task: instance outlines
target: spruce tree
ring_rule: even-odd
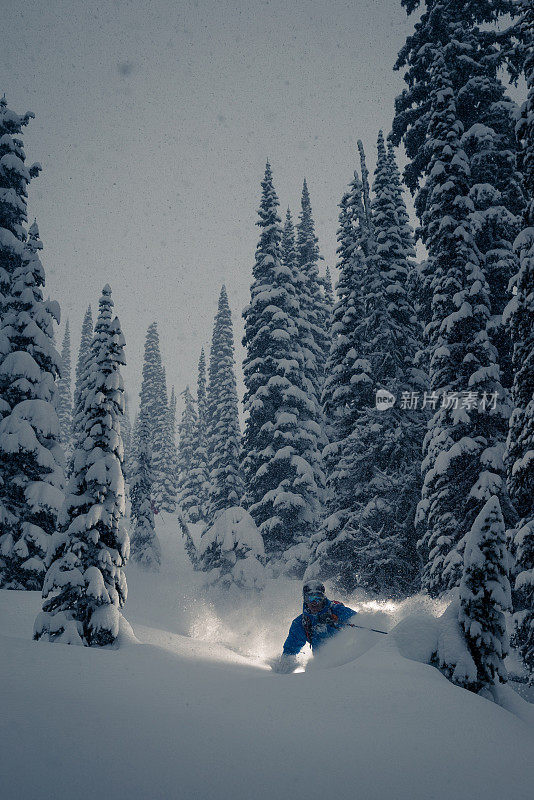
[[[82,325],[80,343],[76,368],[73,409],[72,418],[72,434],[71,438],[73,450],[77,446],[80,428],[83,424],[83,409],[82,404],[83,386],[87,376],[86,362],[89,357],[91,343],[93,335],[93,326],[91,305],[89,306],[85,313]]]
[[[69,321],[67,319],[64,335],[61,354],[61,370],[60,377],[58,381],[56,406],[60,425],[60,436],[67,461],[70,457],[72,424],[72,416],[73,412],[72,405],[71,380],[71,349]]]
[[[324,453],[328,476],[332,475],[339,456],[341,444],[350,433],[354,422],[354,409],[359,389],[359,385],[351,381],[355,354],[360,348],[356,335],[359,322],[364,313],[362,304],[364,272],[361,254],[358,248],[357,217],[357,196],[359,181],[356,175],[350,189],[342,198],[340,205],[337,254],[340,277],[337,286],[337,301],[333,308],[331,329],[332,345],[326,368],[326,375],[322,398],[323,409],[327,425],[329,444]]]
[[[14,269],[9,276],[1,306],[0,351],[0,399],[2,411],[0,422],[0,586],[5,588],[35,590],[42,588],[47,550],[56,525],[57,514],[63,498],[64,457],[60,443],[59,423],[55,403],[56,381],[59,375],[60,359],[53,342],[53,321],[59,322],[59,307],[57,303],[43,298],[45,275],[38,253],[41,248],[35,223],[31,228],[31,237],[17,267],[15,258],[9,263]],[[8,161],[15,169],[20,169],[18,161]]]
[[[208,520],[213,522],[218,513],[227,508],[240,505],[243,492],[243,483],[240,467],[240,453],[241,435],[238,412],[238,400],[235,373],[233,332],[231,314],[225,286],[220,291],[217,314],[215,318],[211,345],[207,402],[209,425],[208,435],[209,475]],[[199,428],[202,407],[199,383]]]
[[[99,305],[99,313],[90,352],[90,377],[84,389],[84,442],[74,453],[73,470],[59,522],[59,530],[54,536],[48,556],[48,566],[43,588],[43,610],[36,619],[33,638],[90,646],[113,645],[119,633],[120,611],[126,600],[127,590],[123,567],[129,553],[129,536],[121,524],[125,506],[124,483],[122,468],[123,447],[120,432],[124,390],[120,369],[124,364],[124,339],[117,316],[112,320],[113,303],[110,286],[105,285]]]
[[[333,310],[335,301],[332,281],[330,269],[327,264],[324,276],[321,277],[324,313],[324,327],[325,333],[324,348],[323,378],[320,392],[317,398],[318,402],[318,406],[322,414],[322,393],[324,390],[326,378],[326,367],[329,358],[332,345],[332,335],[331,330],[333,318]],[[328,421],[323,414],[321,422],[323,430],[323,448],[329,443],[328,426]]]
[[[323,279],[324,294],[328,311],[328,320],[330,320],[333,307],[335,301],[332,281],[330,269],[328,265],[327,265],[324,278]],[[330,332],[330,327],[328,323],[327,330],[327,336]]]
[[[530,199],[524,214],[523,229],[513,244],[519,257],[520,269],[514,281],[515,294],[507,310],[506,317],[513,345],[514,380],[512,389],[513,409],[510,421],[506,452],[507,480],[511,498],[520,518],[514,532],[513,548],[515,553],[514,633],[512,643],[518,648],[530,675],[530,681],[534,684],[534,507],[533,498],[534,476],[534,81],[534,52],[531,45],[534,28],[534,11],[531,5],[524,3],[518,25],[521,45],[518,49],[519,62],[526,78],[528,93],[527,99],[522,108],[517,127],[518,139],[521,145],[521,167]]]
[[[204,439],[206,435],[208,420],[207,378],[206,369],[206,359],[204,349],[202,347],[198,363],[197,392],[197,403],[199,420],[199,424],[202,431],[202,438]]]
[[[375,592],[406,593],[416,586],[418,565],[413,528],[413,518],[419,492],[420,446],[423,419],[420,411],[402,405],[401,398],[423,388],[420,375],[412,368],[418,344],[418,332],[406,285],[413,245],[405,249],[403,223],[397,214],[398,199],[394,189],[392,165],[380,133],[373,196],[371,200],[363,149],[360,142],[360,153],[365,185],[355,176],[350,197],[342,202],[341,252],[344,258],[341,286],[343,297],[341,322],[347,332],[342,342],[335,340],[329,365],[336,369],[328,381],[325,399],[335,408],[334,392],[338,387],[348,402],[333,426],[334,445],[327,449],[330,476],[329,515],[322,533],[317,539],[316,561],[306,574],[333,578],[338,587],[350,592],[358,585]],[[389,392],[399,400],[385,412],[377,408],[375,397],[378,390]],[[347,277],[358,292],[356,299],[345,291]],[[336,428],[344,437],[335,441]]]
[[[174,440],[176,440],[176,432],[177,410],[177,400],[174,385],[171,388],[171,393],[169,401],[169,412],[170,424],[172,435]]]
[[[500,74],[514,27],[499,31],[499,19],[513,12],[515,3],[510,0],[402,0],[409,14],[422,6],[423,12],[399,55],[396,68],[406,67],[405,78],[407,87],[396,101],[397,112],[393,126],[393,137],[396,143],[403,139],[409,160],[405,173],[407,185],[416,195],[416,209],[421,220],[425,205],[425,193],[417,191],[420,180],[429,170],[431,150],[425,143],[428,138],[431,121],[431,74],[435,51],[439,51],[444,60],[456,102],[456,115],[462,126],[462,149],[470,166],[466,179],[470,201],[469,218],[482,269],[488,283],[490,315],[488,327],[491,343],[496,345],[504,388],[510,387],[512,370],[509,338],[502,326],[502,313],[507,297],[507,284],[518,268],[512,247],[525,201],[516,164],[516,143],[514,137],[515,104],[508,98]]]
[[[508,576],[508,556],[505,527],[498,499],[494,496],[489,498],[477,516],[467,537],[464,555],[464,564],[459,593],[460,598],[459,621],[463,627],[467,643],[476,666],[478,679],[476,690],[491,689],[497,681],[505,682],[508,678],[504,660],[508,652],[508,639],[506,627],[505,613],[511,610],[510,586]]]
[[[26,231],[24,224],[27,220],[27,188],[32,178],[37,176],[41,168],[37,163],[27,168],[25,161],[25,154],[21,137],[22,130],[35,115],[30,111],[21,116],[9,109],[4,95],[0,100],[0,185],[3,191],[0,197],[0,299],[9,289],[11,277],[16,269],[21,268],[26,238]]]
[[[318,263],[321,258],[319,251],[307,182],[304,179],[301,200],[301,211],[297,228],[297,239],[296,243],[298,263],[302,276],[298,284],[298,299],[302,314],[308,325],[306,331],[309,335],[302,341],[309,350],[306,354],[305,367],[306,375],[314,389],[314,396],[319,404],[323,388],[326,362],[329,354],[330,339],[327,329],[329,318],[329,311],[325,298],[321,280],[318,269]]]
[[[123,464],[123,471],[126,481],[129,482],[132,474],[133,458],[133,437],[131,421],[129,411],[129,396],[125,391],[124,398],[124,412],[121,421],[121,435],[123,442],[124,453]]]
[[[161,562],[161,547],[155,531],[154,516],[152,505],[152,484],[153,480],[151,464],[150,423],[144,413],[139,420],[136,454],[136,460],[132,470],[131,493],[134,527],[131,542],[131,556],[132,560],[149,569],[159,569]]]
[[[316,387],[307,376],[307,357],[316,376],[316,354],[301,341],[303,326],[300,299],[295,288],[300,276],[286,263],[282,262],[282,231],[270,165],[266,165],[258,223],[261,233],[256,253],[250,304],[244,309],[246,358],[243,366],[246,391],[244,401],[246,415],[242,466],[245,482],[245,504],[260,530],[268,557],[282,563],[281,569],[302,575],[311,534],[317,529],[323,487],[317,484],[321,474],[318,447],[322,431],[317,419]],[[311,257],[308,262],[311,273],[315,263]],[[309,231],[307,241],[315,248]]]
[[[178,499],[178,460],[177,437],[177,400],[174,386],[172,386],[169,400],[168,411],[168,440],[170,444],[169,454],[170,458],[169,467],[169,471],[175,498],[173,502],[174,510],[176,510]]]
[[[154,506],[157,511],[172,507],[175,502],[173,495],[174,478],[169,473],[168,460],[172,450],[169,434],[168,403],[164,369],[162,365],[157,324],[153,322],[148,328],[145,343],[144,359],[140,395],[140,414],[146,415],[149,427],[149,438],[151,443],[152,453],[153,486],[152,495]]]
[[[312,445],[312,452],[317,446],[317,454],[310,452],[310,462],[313,466],[315,482],[318,488],[321,503],[324,502],[326,480],[322,458],[322,451],[327,441],[327,427],[315,381],[317,360],[314,355],[316,348],[313,337],[313,326],[306,311],[309,301],[309,281],[305,270],[301,269],[299,252],[290,209],[288,207],[283,230],[281,246],[281,259],[283,267],[291,272],[298,308],[294,318],[298,333],[298,345],[302,359],[299,378],[310,401],[307,407],[300,410],[301,427],[308,426],[310,431],[317,431],[317,443]],[[326,313],[328,318],[325,324],[326,339],[324,340],[325,350],[329,350],[331,340],[330,335],[331,314],[332,310],[323,279],[319,278],[320,290],[323,294],[324,303],[321,307],[321,311]],[[311,220],[311,227],[313,232],[313,220]]]
[[[167,393],[165,370],[161,367],[160,383],[158,390],[162,403],[161,418],[155,426],[153,438],[153,447],[158,456],[156,463],[157,468],[157,484],[153,489],[153,498],[156,507],[168,513],[173,513],[176,509],[177,498],[176,489],[176,477],[177,459],[176,444],[172,430]]]
[[[181,511],[186,522],[195,523],[202,521],[204,517],[203,499],[205,488],[205,480],[203,471],[199,469],[198,458],[198,415],[189,386],[188,385],[182,394],[184,399],[184,407],[179,428],[178,468],[179,476],[179,486],[178,499]]]
[[[488,285],[480,265],[480,254],[474,239],[470,216],[473,206],[469,196],[469,163],[461,144],[463,125],[457,114],[455,97],[444,58],[437,51],[432,71],[432,111],[427,146],[432,152],[426,180],[416,201],[421,209],[422,196],[425,202],[422,223],[423,238],[432,264],[432,319],[427,328],[430,346],[430,389],[436,398],[435,407],[423,445],[423,487],[417,517],[423,567],[423,587],[435,596],[459,584],[462,565],[462,552],[465,538],[482,506],[493,494],[499,498],[506,521],[512,521],[514,514],[507,495],[502,465],[502,445],[507,424],[508,409],[500,381],[495,349],[489,340],[487,327],[490,316]]]
[[[196,479],[200,493],[199,497],[201,510],[201,516],[204,520],[208,516],[209,494],[209,464],[210,456],[209,449],[210,445],[209,440],[210,426],[209,405],[206,370],[206,360],[204,351],[202,347],[198,365],[197,390],[197,426],[195,435],[194,456],[194,468],[197,472]]]

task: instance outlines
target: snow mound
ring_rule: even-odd
[[[223,511],[217,518],[214,524],[203,535],[198,549],[201,556],[205,554],[208,548],[215,543],[219,544],[223,552],[229,553],[240,547],[250,551],[259,556],[264,556],[264,546],[262,537],[251,515],[244,509],[240,507],[233,507]]]

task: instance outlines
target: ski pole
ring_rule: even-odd
[[[376,629],[351,623],[346,623],[348,626],[363,629],[368,630],[382,634],[386,635],[389,633],[388,632],[381,630]]]

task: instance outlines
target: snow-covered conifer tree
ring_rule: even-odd
[[[78,422],[80,426],[83,424],[82,419],[83,406],[82,402],[83,386],[87,376],[87,360],[90,354],[91,343],[93,335],[93,323],[91,306],[89,306],[85,313],[82,325],[80,343],[76,367],[74,397],[72,419],[72,433],[71,440],[73,449],[75,449],[80,432]]]
[[[172,449],[169,434],[168,402],[164,369],[162,365],[157,324],[154,322],[149,326],[145,341],[142,385],[140,392],[140,414],[146,415],[149,427],[149,435],[152,451],[153,491],[152,499],[157,510],[173,507],[173,489],[175,485],[174,476],[169,474],[168,467],[169,453]]]
[[[71,352],[70,329],[69,322],[67,319],[64,335],[61,354],[61,370],[60,377],[58,381],[56,406],[60,425],[60,430],[61,442],[65,451],[66,461],[70,456],[70,451],[72,427],[72,413],[71,368]]]
[[[202,430],[202,438],[206,436],[208,413],[207,384],[207,377],[206,360],[204,348],[201,348],[201,351],[198,363],[197,392],[197,401],[199,424]]]
[[[211,345],[207,402],[209,424],[208,435],[209,471],[208,520],[212,523],[220,510],[240,505],[243,492],[243,483],[240,467],[240,452],[241,436],[238,412],[238,400],[235,374],[233,333],[231,314],[225,286],[220,291],[217,314],[215,318]],[[201,414],[200,387],[199,384],[199,421]]]
[[[417,518],[423,562],[423,588],[436,595],[459,584],[464,538],[481,508],[492,495],[498,496],[507,522],[515,516],[506,491],[502,458],[502,445],[507,425],[508,410],[500,380],[495,349],[488,338],[487,327],[490,316],[488,285],[480,265],[480,254],[475,242],[470,217],[473,205],[469,195],[469,162],[461,146],[463,126],[456,112],[456,100],[444,59],[438,50],[432,69],[432,109],[427,148],[432,151],[426,181],[416,200],[421,211],[423,199],[422,232],[432,266],[432,319],[427,329],[430,345],[430,388],[436,398],[435,407],[424,442],[423,487]]]
[[[178,499],[178,461],[177,438],[177,400],[174,386],[172,386],[168,407],[168,418],[167,422],[168,426],[169,457],[168,470],[169,476],[172,481],[173,491],[171,506],[176,510]]]
[[[0,297],[8,291],[11,277],[15,270],[21,266],[26,238],[26,230],[23,225],[27,220],[27,188],[31,179],[37,176],[41,168],[37,163],[29,167],[25,166],[25,155],[22,142],[20,138],[22,130],[34,116],[32,111],[20,116],[7,107],[5,96],[0,99],[0,181],[3,191],[0,200]]]
[[[173,438],[176,440],[176,432],[177,410],[177,400],[174,386],[171,386],[171,392],[169,402],[169,406],[170,424]]]
[[[54,535],[48,554],[48,566],[43,588],[43,610],[36,619],[33,638],[90,646],[104,646],[114,643],[119,633],[120,609],[126,601],[127,589],[123,566],[129,555],[129,536],[121,524],[125,506],[124,483],[122,468],[123,449],[120,431],[124,390],[120,369],[124,362],[124,339],[117,316],[112,320],[113,303],[110,286],[105,285],[99,305],[99,313],[91,346],[90,376],[84,387],[84,441],[74,452],[73,469],[59,523],[59,529]]]
[[[498,499],[495,495],[487,501],[476,518],[466,540],[464,555],[464,564],[459,593],[460,601],[459,620],[464,630],[468,646],[477,668],[477,690],[490,689],[499,680],[504,682],[508,679],[504,661],[508,651],[508,638],[506,629],[505,612],[511,611],[511,598],[508,574],[508,556],[505,527]]]
[[[132,476],[130,493],[132,502],[132,516],[134,523],[133,533],[131,539],[131,559],[149,569],[159,569],[161,562],[161,547],[155,531],[154,516],[152,505],[152,480],[150,430],[150,423],[144,414],[139,417],[136,452],[136,459],[132,469]]]
[[[324,275],[321,280],[324,298],[323,299],[325,315],[325,322],[324,326],[325,332],[325,336],[324,349],[325,357],[323,369],[323,381],[320,394],[318,396],[319,404],[322,409],[322,404],[321,400],[326,378],[326,366],[330,353],[332,342],[332,336],[331,331],[333,310],[335,302],[331,273],[328,264]],[[328,423],[323,416],[323,425],[326,442],[329,442],[327,433]]]
[[[209,434],[210,428],[208,391],[206,369],[206,359],[204,350],[202,347],[198,364],[197,387],[197,426],[195,436],[193,463],[192,469],[195,470],[195,480],[200,492],[199,497],[201,510],[200,515],[203,520],[208,517],[209,492]]]
[[[131,421],[129,411],[129,398],[127,393],[125,391],[124,398],[124,410],[121,421],[121,435],[123,442],[124,453],[123,464],[123,473],[126,481],[130,481],[133,463],[133,452],[132,429]]]
[[[316,346],[313,335],[313,327],[306,309],[309,303],[309,281],[305,270],[301,269],[299,252],[291,212],[288,207],[286,214],[281,243],[281,259],[283,267],[292,273],[292,281],[299,310],[294,317],[298,333],[298,340],[303,361],[300,377],[310,402],[307,406],[300,409],[300,423],[302,427],[308,426],[310,435],[315,436],[314,431],[318,431],[317,446],[317,458],[314,453],[310,454],[314,470],[315,481],[319,490],[322,504],[325,496],[325,476],[322,458],[322,450],[327,441],[326,424],[320,400],[320,396],[317,392],[315,383],[317,359],[315,354]],[[320,290],[323,294],[323,305],[318,309],[327,314],[325,325],[325,350],[329,349],[331,338],[330,332],[332,307],[330,301],[332,290],[331,283],[326,286],[324,278],[320,278]],[[309,208],[312,233],[314,228]],[[312,450],[316,449],[313,442]]]
[[[318,269],[318,262],[321,258],[316,235],[309,192],[306,180],[304,180],[301,201],[301,211],[297,228],[297,258],[302,277],[297,287],[301,314],[307,322],[306,332],[308,336],[302,343],[311,351],[305,355],[305,373],[314,389],[314,394],[319,403],[323,387],[326,361],[329,355],[330,339],[327,328],[329,320],[329,309],[325,299],[322,283]]]
[[[358,238],[356,224],[357,207],[355,200],[357,188],[353,181],[350,191],[343,195],[340,205],[338,238],[338,266],[340,277],[337,286],[337,301],[333,307],[331,332],[332,344],[326,367],[326,375],[322,398],[324,413],[327,422],[328,438],[330,443],[324,453],[327,471],[330,476],[339,457],[340,444],[350,434],[354,421],[354,395],[358,390],[358,386],[352,382],[354,355],[360,349],[355,338],[360,318],[364,315],[362,302],[364,271],[358,246]]]
[[[331,316],[331,312],[335,301],[332,281],[331,272],[329,266],[327,265],[324,278],[323,279],[324,292],[328,310],[329,310],[329,316]],[[329,328],[327,332],[329,332]]]
[[[516,144],[514,137],[515,104],[508,97],[500,75],[500,69],[506,56],[513,25],[498,31],[500,18],[513,12],[515,4],[509,0],[402,0],[409,14],[422,8],[422,13],[399,55],[396,68],[405,67],[406,88],[396,101],[397,112],[393,126],[393,138],[397,144],[403,138],[409,160],[405,173],[407,185],[416,195],[416,209],[421,220],[425,205],[425,192],[418,192],[419,181],[429,170],[431,150],[425,143],[428,138],[431,118],[431,74],[435,51],[439,50],[445,63],[456,102],[456,115],[462,126],[462,149],[470,166],[465,178],[470,200],[469,218],[482,269],[488,283],[490,315],[487,325],[491,343],[496,346],[502,386],[509,388],[511,381],[511,355],[509,338],[502,325],[502,312],[507,300],[507,284],[518,268],[511,244],[518,230],[519,220],[525,201],[516,164]]]
[[[401,404],[401,398],[422,389],[422,376],[414,370],[413,364],[418,345],[418,332],[406,286],[413,243],[405,250],[403,221],[398,216],[391,161],[381,133],[378,142],[378,157],[372,203],[368,183],[362,185],[355,175],[350,196],[343,200],[340,236],[343,259],[341,287],[343,302],[336,315],[341,325],[334,329],[334,344],[328,366],[335,370],[326,378],[325,399],[334,410],[333,444],[326,450],[330,471],[329,515],[324,529],[317,538],[316,560],[307,573],[330,577],[347,592],[359,585],[376,592],[407,592],[414,588],[417,578],[419,561],[416,553],[413,519],[420,488],[419,482],[420,446],[423,419],[420,411]],[[378,409],[375,399],[377,389],[390,393],[400,401],[386,411]],[[348,406],[335,408],[334,393],[338,389]],[[351,295],[345,287],[348,277],[359,295]],[[360,143],[363,176],[367,174],[363,150]],[[344,341],[338,341],[338,330],[345,333]],[[345,436],[336,442],[336,432]]]
[[[195,523],[203,520],[204,509],[202,501],[204,496],[205,486],[204,472],[199,468],[197,458],[198,452],[197,448],[198,442],[198,415],[193,397],[188,385],[182,394],[184,399],[184,407],[179,428],[178,466],[179,476],[179,488],[178,499],[183,516],[187,522]]]
[[[265,584],[265,571],[264,567],[265,557],[263,539],[250,514],[241,507],[230,507],[221,511],[213,523],[202,535],[199,550],[203,570],[208,573],[208,585],[226,589],[262,590]]]
[[[59,375],[60,359],[53,342],[53,320],[59,323],[59,307],[56,302],[42,300],[45,275],[38,253],[41,248],[37,226],[31,225],[31,240],[19,260],[16,245],[10,253],[18,257],[3,259],[14,270],[7,277],[1,309],[0,346],[0,402],[2,414],[0,422],[0,584],[3,588],[37,590],[42,587],[47,549],[56,526],[57,514],[63,498],[64,458],[60,443],[59,423],[55,403],[56,381]],[[13,171],[24,169],[22,161],[10,151],[15,160],[6,162],[13,165]],[[14,242],[8,237],[4,237],[11,248]],[[0,175],[6,166],[0,162]]]
[[[157,484],[153,489],[153,499],[156,507],[168,513],[173,513],[176,509],[177,498],[176,483],[177,456],[176,445],[169,412],[169,405],[167,399],[167,391],[165,371],[161,366],[160,382],[157,393],[162,397],[163,407],[161,411],[161,418],[154,427],[153,440],[153,447],[158,456],[156,463],[157,469]]]
[[[520,518],[514,532],[513,548],[515,553],[514,633],[512,642],[518,648],[530,674],[530,680],[534,683],[534,418],[534,52],[531,45],[534,28],[534,8],[526,2],[522,6],[522,15],[519,21],[522,46],[519,52],[528,87],[528,97],[522,108],[517,127],[518,138],[521,144],[521,165],[530,199],[524,214],[524,227],[515,242],[515,248],[519,256],[520,269],[514,281],[515,293],[505,314],[513,345],[514,380],[512,389],[513,411],[511,418],[506,451],[507,479],[510,495]]]
[[[261,233],[256,253],[250,304],[244,309],[246,358],[243,366],[246,391],[244,401],[247,417],[243,442],[243,472],[245,480],[245,504],[259,528],[264,540],[266,553],[272,560],[284,562],[282,568],[297,574],[303,571],[310,536],[318,526],[322,488],[317,482],[321,475],[318,445],[322,432],[317,420],[317,404],[313,385],[306,375],[300,320],[301,308],[294,283],[299,277],[289,265],[282,262],[282,229],[277,210],[279,204],[273,185],[271,167],[266,165],[258,223]],[[310,258],[308,264],[316,269],[315,262]],[[308,351],[312,362],[315,353]]]

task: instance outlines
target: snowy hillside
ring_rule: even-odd
[[[260,598],[226,607],[215,599],[201,599],[200,576],[188,568],[175,518],[159,516],[157,527],[163,550],[162,573],[158,576],[129,564],[127,574],[130,596],[124,612],[134,631],[123,625],[119,650],[88,648],[31,641],[33,622],[40,608],[39,592],[0,592],[0,684],[2,688],[0,767],[2,800],[92,800],[97,797],[122,800],[286,798],[384,800],[494,800],[531,798],[534,781],[534,708],[509,689],[502,689],[503,708],[451,684],[434,668],[402,657],[395,638],[353,629],[300,673],[286,676],[272,673],[267,662],[279,652],[292,617],[299,613],[299,583],[286,580],[271,581]],[[410,601],[399,607],[394,604],[359,606],[361,623],[389,629],[414,609]],[[405,622],[401,650],[415,652],[417,641],[407,638]],[[425,609],[419,604],[423,639]]]

